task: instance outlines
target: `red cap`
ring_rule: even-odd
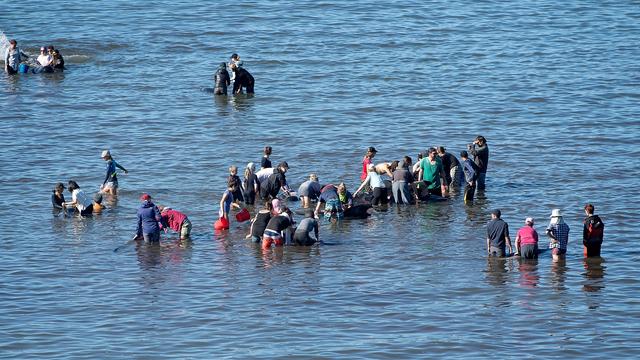
[[[143,193],[140,198],[141,201],[147,201],[151,199],[151,196],[149,194],[145,193]]]

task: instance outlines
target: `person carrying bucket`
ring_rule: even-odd
[[[5,72],[9,75],[13,75],[18,73],[19,67],[24,57],[25,59],[29,57],[17,47],[17,42],[14,38],[9,41],[9,47],[6,51],[4,58],[5,64]]]
[[[236,181],[228,181],[228,186],[223,195],[220,201],[219,218],[214,225],[215,230],[222,230],[229,229],[229,214],[232,207],[239,209],[242,208],[238,204],[234,202],[234,198],[233,194],[237,189],[238,185]]]

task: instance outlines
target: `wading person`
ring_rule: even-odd
[[[468,149],[469,153],[474,157],[474,163],[478,166],[479,170],[477,185],[477,190],[484,190],[485,186],[486,174],[488,165],[489,157],[489,151],[488,146],[486,140],[483,136],[477,136],[473,143],[468,145]]]
[[[219,67],[214,75],[214,79],[215,83],[214,88],[214,95],[227,95],[227,88],[231,83],[229,74],[226,69],[226,65],[224,62],[219,65]]]
[[[310,206],[311,200],[317,200],[321,193],[321,186],[318,180],[317,175],[312,173],[307,181],[303,182],[298,189],[298,196],[300,197],[303,208],[309,208]]]
[[[311,246],[319,240],[318,233],[319,235],[318,223],[314,216],[314,211],[308,208],[305,212],[305,217],[300,223],[296,229],[294,233],[293,238],[295,244],[301,246]]]
[[[465,180],[464,201],[466,203],[473,201],[476,185],[477,178],[479,173],[479,170],[476,164],[468,158],[468,152],[463,150],[460,155],[462,162],[462,168]]]
[[[63,184],[61,183],[57,183],[54,188],[52,193],[51,198],[52,205],[54,209],[62,210],[63,209],[63,205],[65,202],[64,193],[63,193],[65,188]]]
[[[446,151],[446,150],[443,146],[437,147],[437,153],[440,158],[441,159],[446,177],[446,185],[448,185],[450,190],[457,188],[460,184],[460,176],[461,168],[459,160],[452,154]]]
[[[137,212],[137,226],[136,233],[138,238],[142,237],[145,242],[160,242],[160,227],[161,215],[159,210],[156,205],[152,201],[151,197],[148,193],[143,193],[140,198],[142,203]]]
[[[117,195],[118,181],[117,176],[117,172],[116,168],[123,170],[125,174],[129,174],[127,170],[113,159],[109,150],[104,150],[101,155],[102,159],[106,162],[106,175],[102,185],[101,186],[100,191],[108,194]]]
[[[75,207],[79,213],[83,216],[90,216],[93,211],[93,207],[92,200],[80,187],[74,180],[70,180],[67,186],[72,195],[72,202],[63,203],[63,207]]]
[[[257,196],[260,190],[260,186],[258,178],[255,172],[255,166],[253,162],[247,164],[244,172],[244,176],[242,184],[243,190],[244,191],[243,195],[246,205],[254,205]]]
[[[377,172],[373,164],[369,164],[367,176],[362,183],[354,193],[353,195],[355,196],[363,189],[368,186],[372,189],[373,195],[372,201],[372,205],[379,205],[388,203],[388,192],[385,184],[381,176]]]
[[[603,240],[604,224],[598,215],[594,215],[594,205],[588,204],[583,208],[586,215],[583,224],[583,235],[584,257],[599,257],[601,252],[601,247]]]
[[[160,223],[161,229],[167,231],[168,227],[180,234],[180,239],[185,239],[189,238],[192,227],[191,223],[187,216],[183,213],[177,210],[172,209],[168,207],[159,206],[161,217]]]
[[[425,183],[430,194],[441,196],[445,195],[447,190],[446,181],[446,175],[442,163],[436,154],[437,153],[435,148],[429,148],[427,157],[422,159],[420,163],[419,178],[421,180]]]
[[[510,255],[512,252],[512,247],[507,223],[501,219],[501,211],[498,209],[494,209],[491,213],[492,220],[487,224],[487,234],[486,243],[488,255],[492,257],[505,257],[507,254],[505,250],[505,243],[509,250]]]
[[[5,71],[8,75],[12,75],[18,73],[20,63],[29,57],[17,47],[17,40],[13,39],[9,41],[9,46],[6,51],[4,58],[5,64]]]
[[[233,94],[242,94],[242,88],[245,88],[247,94],[254,94],[254,86],[255,82],[253,76],[245,69],[241,67],[234,63],[232,63],[231,68],[235,75],[234,79],[233,88]]]
[[[534,227],[534,219],[530,217],[525,219],[525,226],[524,226],[518,230],[515,241],[516,245],[516,255],[520,255],[522,258],[529,259],[538,259],[538,235]]]
[[[553,260],[557,261],[561,259],[565,259],[569,237],[570,228],[564,221],[563,217],[561,214],[560,209],[553,209],[550,218],[550,222],[546,230],[546,234],[550,239],[549,247],[551,250]]]

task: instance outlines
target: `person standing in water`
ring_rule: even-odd
[[[70,180],[68,183],[68,189],[72,194],[72,202],[62,204],[63,207],[75,207],[82,216],[88,216],[92,214],[93,210],[92,200],[86,194],[74,180]]]
[[[321,193],[322,188],[319,182],[316,174],[313,173],[309,175],[309,180],[305,181],[299,186],[297,195],[300,197],[303,208],[309,208],[311,200],[317,200]]]
[[[583,225],[583,235],[584,257],[599,257],[601,252],[601,247],[603,239],[604,224],[598,215],[594,215],[594,205],[588,204],[583,208],[586,215]]]
[[[138,238],[142,237],[145,242],[160,242],[160,227],[161,215],[159,210],[155,204],[153,203],[149,194],[143,193],[140,198],[142,203],[137,212],[137,226],[136,233]]]
[[[253,162],[247,164],[244,172],[244,176],[242,186],[244,191],[243,195],[246,205],[254,205],[255,203],[256,197],[258,197],[260,189],[260,184],[257,176],[255,173],[255,166]]]
[[[552,256],[554,263],[561,259],[565,259],[569,237],[570,228],[564,221],[560,209],[553,209],[550,217],[551,219],[546,231],[546,233],[550,240],[549,248],[552,249]]]
[[[460,183],[460,172],[461,168],[460,163],[456,157],[452,154],[446,151],[446,150],[443,146],[437,147],[437,152],[442,162],[446,177],[447,184],[452,191],[458,187]]]
[[[483,136],[477,136],[473,143],[468,145],[468,151],[474,158],[474,163],[478,166],[479,170],[477,182],[477,190],[484,190],[489,157],[489,151],[488,146],[486,140]]]
[[[166,232],[169,227],[180,234],[180,239],[183,240],[189,238],[192,227],[191,223],[187,216],[183,213],[177,210],[172,209],[168,207],[158,206],[161,216],[160,224],[160,228]]]
[[[447,190],[446,181],[446,175],[442,163],[437,155],[437,152],[435,148],[429,148],[427,157],[422,159],[420,163],[419,180],[425,181],[430,194],[441,196],[445,195]]]
[[[373,159],[377,153],[377,150],[373,147],[369,147],[362,161],[362,171],[360,177],[360,181],[363,182],[367,176],[368,174],[368,167],[373,164]]]
[[[272,168],[272,163],[270,160],[270,156],[272,152],[272,147],[270,146],[265,146],[263,152],[264,154],[261,160],[261,169]]]
[[[492,220],[487,224],[487,231],[486,246],[488,255],[492,257],[505,257],[507,254],[505,250],[505,243],[509,250],[509,254],[512,253],[512,247],[507,223],[501,219],[501,211],[498,209],[494,209],[491,213]]]
[[[462,161],[462,165],[464,177],[466,183],[464,193],[464,202],[467,203],[473,201],[479,169],[475,163],[469,159],[467,151],[464,150],[460,152],[460,157]]]
[[[253,76],[245,69],[241,67],[234,63],[232,63],[231,68],[235,75],[235,79],[233,85],[233,94],[241,94],[243,86],[246,90],[246,94],[253,94],[255,81]]]
[[[17,42],[14,38],[9,41],[9,46],[6,51],[4,58],[5,64],[5,72],[9,75],[17,74],[20,64],[23,60],[23,58],[27,59],[29,57],[17,47]]]
[[[534,228],[534,219],[530,217],[525,219],[525,226],[519,229],[517,233],[515,241],[516,245],[516,255],[520,255],[524,259],[538,259],[538,234]]]
[[[126,175],[129,172],[122,166],[117,163],[112,157],[109,150],[104,150],[101,155],[102,159],[106,162],[106,175],[102,185],[101,186],[100,191],[108,194],[117,195],[118,181],[117,177],[116,168],[122,169]]]
[[[215,84],[214,89],[214,95],[227,95],[227,88],[231,83],[229,74],[226,69],[226,65],[224,62],[219,65],[219,67],[214,75]]]

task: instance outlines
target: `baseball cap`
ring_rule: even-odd
[[[149,194],[145,193],[143,193],[140,198],[140,200],[145,201],[147,201],[151,199],[151,196]]]
[[[101,154],[102,159],[103,158],[111,155],[109,150],[103,150]]]

